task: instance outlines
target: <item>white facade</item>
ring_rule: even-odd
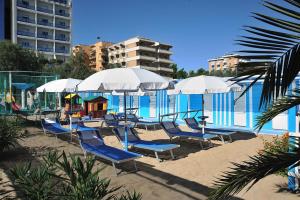
[[[45,55],[49,59],[55,59],[65,61],[71,54],[71,38],[72,6],[71,0],[12,0],[11,9],[12,7],[12,25],[11,38],[13,43],[16,43],[25,48],[28,48]]]

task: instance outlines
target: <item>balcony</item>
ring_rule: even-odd
[[[34,32],[26,31],[18,30],[17,33],[17,35],[27,36],[31,37],[35,37],[35,33]]]
[[[67,4],[67,0],[50,0],[50,1],[63,4]]]
[[[40,46],[37,47],[38,51],[47,52],[53,52],[53,48],[46,47]]]
[[[39,20],[38,20],[37,24],[45,26],[53,27],[53,23],[47,21]]]
[[[53,39],[53,35],[44,34],[40,33],[39,32],[37,36],[38,38],[49,39]]]
[[[61,24],[55,24],[56,29],[57,28],[68,29],[71,27],[69,25]]]
[[[67,17],[70,17],[70,14],[65,12],[63,12],[55,11],[55,15]]]
[[[157,61],[159,62],[172,64],[173,62],[171,60],[163,58],[158,58]]]
[[[18,21],[23,22],[35,24],[35,19],[30,18],[22,16],[18,16],[17,19]]]
[[[58,53],[69,54],[69,50],[67,49],[56,49],[55,52]]]
[[[29,4],[29,2],[25,2],[25,1],[18,0],[17,2],[17,6],[20,7],[32,10],[35,10],[35,6]]]
[[[35,50],[35,46],[33,45],[22,45],[24,44],[20,45],[23,49],[24,48],[28,49]]]
[[[56,35],[55,40],[64,41],[68,41],[71,39],[69,37],[63,36],[57,36]]]
[[[37,11],[44,12],[44,13],[53,14],[53,10],[52,10],[48,8],[41,7],[37,7]]]

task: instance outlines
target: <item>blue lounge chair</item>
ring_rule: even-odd
[[[227,136],[229,140],[228,142],[232,142],[233,141],[231,135],[235,134],[237,132],[233,131],[224,129],[210,128],[204,127],[205,132],[217,135],[221,140],[224,144],[225,142],[225,141],[224,137]],[[188,127],[194,130],[201,131],[202,131],[202,129],[199,125],[196,119],[194,118],[186,118],[184,119]]]
[[[58,120],[58,119],[53,120],[48,118],[44,118],[46,119],[41,119],[41,123],[44,133],[46,134],[47,132],[53,134],[57,137],[57,135],[65,134],[67,133],[72,134],[72,131],[69,129],[62,127]]]
[[[98,130],[87,130],[83,131],[77,131],[77,133],[79,137],[80,145],[84,153],[85,158],[87,153],[89,153],[109,161],[111,161],[116,175],[118,175],[115,164],[123,163],[129,161],[133,161],[134,163],[135,170],[137,170],[135,159],[136,159],[143,156],[141,155],[136,153],[130,152],[125,151],[120,149],[105,145],[104,141],[100,135]]]
[[[216,135],[208,134],[203,134],[200,132],[196,132],[198,133],[192,132],[182,131],[175,123],[175,122],[167,121],[160,122],[163,129],[170,138],[171,141],[174,137],[185,138],[190,138],[199,140],[201,148],[203,149],[203,145],[202,142],[206,142],[206,140],[209,144],[209,148],[213,146],[211,140],[211,139],[216,137]]]
[[[145,127],[146,130],[148,130],[148,127],[152,127],[156,128],[156,126],[160,126],[160,123],[158,121],[148,120],[140,118],[139,118],[134,114],[129,114],[128,117],[128,121],[134,122],[135,124],[135,126],[140,127]]]
[[[116,117],[115,115],[111,114],[107,114],[103,116],[104,120],[101,125],[101,127],[102,127],[104,123],[105,123],[107,127],[115,127],[119,126],[119,121]]]
[[[83,121],[77,121],[79,122],[72,123],[72,129],[76,131],[84,131],[93,130],[97,130],[97,128],[85,126]]]
[[[132,147],[153,151],[154,151],[155,155],[157,160],[162,161],[159,157],[158,154],[158,152],[170,151],[170,152],[172,159],[175,159],[173,152],[173,149],[180,147],[180,145],[172,144],[165,144],[151,141],[147,141],[141,140],[134,130],[133,128],[128,128],[127,135],[128,133],[128,145]],[[125,141],[125,128],[123,127],[117,127],[119,128],[114,128],[113,131],[119,140],[122,144],[124,147]]]

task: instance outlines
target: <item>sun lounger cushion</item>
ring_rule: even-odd
[[[203,134],[199,132],[199,133],[192,132],[182,131],[177,127],[175,125],[173,122],[162,122],[162,124],[164,128],[167,132],[169,134],[173,136],[186,137],[194,138],[205,139],[211,139],[216,137],[215,135],[207,134]]]
[[[57,121],[49,119],[42,119],[42,125],[44,130],[54,134],[58,134],[69,133],[70,131],[70,130],[61,126]]]
[[[150,150],[157,151],[161,152],[173,149],[179,147],[179,145],[173,144],[166,144],[150,141],[145,141],[140,139],[134,132],[132,128],[128,128],[128,132],[127,130],[128,136],[128,145],[133,146],[137,148],[145,149]],[[118,137],[124,145],[125,139],[125,128],[123,127],[118,127],[120,128],[115,128],[114,131],[118,136]]]
[[[230,135],[236,133],[236,131],[228,130],[224,129],[210,128],[205,128],[205,131],[217,134],[228,135]]]
[[[116,120],[115,116],[112,114],[106,114],[105,116],[104,114],[104,119],[107,120]]]
[[[221,128],[222,129],[214,128],[209,128],[205,127],[205,132],[217,134],[226,135],[230,135],[234,133],[235,133],[235,131],[223,129]],[[198,121],[197,123],[196,119],[192,118],[186,118],[185,120],[187,124],[191,129],[198,130],[202,130],[202,128],[198,126]]]
[[[134,153],[125,151],[112,147],[105,145],[97,130],[91,130],[87,131],[78,131],[80,141],[82,148],[86,151],[108,160],[116,162],[122,162],[135,159],[141,156],[141,155]]]
[[[128,128],[127,129],[127,137],[128,135],[127,140],[130,142],[132,142],[140,140],[132,131],[132,129]],[[125,141],[125,127],[119,127],[114,130],[116,130],[120,140],[123,141]]]
[[[198,126],[198,125],[197,121],[193,118],[186,118],[185,120],[188,126],[193,129],[198,130],[202,129]]]

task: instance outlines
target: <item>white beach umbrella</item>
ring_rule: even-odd
[[[232,81],[228,81],[228,78],[217,77],[213,76],[207,76],[201,75],[203,76],[198,76],[185,79],[181,81],[176,84],[174,90],[169,90],[168,93],[169,95],[180,94],[201,94],[202,96],[202,118],[200,119],[204,120],[205,119],[204,114],[204,94],[219,93],[226,93],[230,91],[237,91],[242,89],[239,85],[235,84],[234,85]],[[203,132],[204,132],[204,127],[202,128]]]
[[[185,79],[177,83],[174,90],[170,90],[168,94],[180,94],[178,93],[187,94],[201,94],[220,93],[224,93],[228,92],[232,90],[238,90],[242,87],[236,84],[232,85],[233,81],[227,81],[227,79],[219,77],[211,76],[207,76],[201,75],[203,76],[198,76]]]
[[[51,81],[37,88],[37,92],[71,92],[75,91],[76,87],[82,80],[74,79],[71,78],[67,79],[62,79]]]
[[[110,92],[114,91],[119,92],[137,92],[140,88],[142,92],[143,91],[159,90],[169,88],[169,82],[161,76],[147,70],[138,68],[115,68],[113,69],[103,70],[92,75],[83,81],[78,86],[78,91],[91,91]]]
[[[138,68],[116,68],[112,69],[109,69],[98,72],[94,74],[87,78],[83,81],[77,86],[78,91],[88,91],[111,92],[124,93],[124,99],[125,121],[125,149],[126,151],[128,146],[127,137],[127,130],[126,125],[127,121],[126,106],[126,95],[131,92],[138,92],[139,90],[143,92],[167,89],[170,87],[170,83],[166,79],[159,75],[144,69]]]

